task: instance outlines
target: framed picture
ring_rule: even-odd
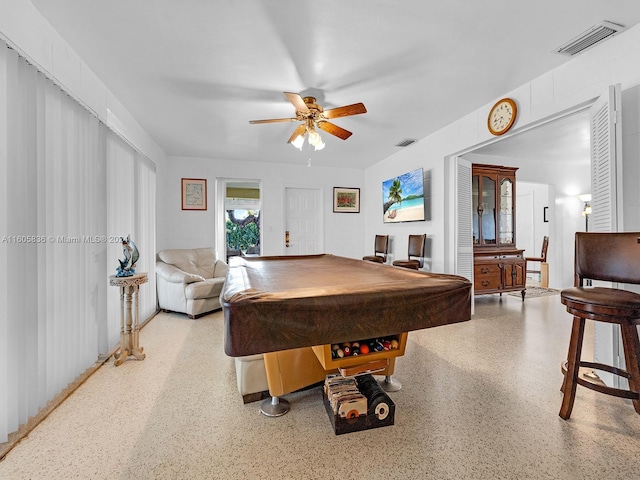
[[[360,188],[354,188],[334,187],[333,213],[360,213]]]
[[[423,170],[424,169],[420,168],[413,171],[400,175],[397,177],[384,181],[382,185],[383,199],[383,223],[393,223],[419,221],[425,221],[424,177]]]
[[[202,179],[182,178],[182,210],[207,210],[207,183],[206,179]]]

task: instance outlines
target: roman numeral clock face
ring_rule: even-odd
[[[498,101],[492,108],[489,113],[487,123],[489,131],[494,135],[501,135],[507,132],[514,124],[517,114],[517,107],[515,101],[509,98],[505,98]]]

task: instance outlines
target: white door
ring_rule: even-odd
[[[591,154],[592,212],[589,222],[589,230],[597,232],[616,232],[622,224],[622,204],[621,199],[622,191],[620,187],[622,181],[621,128],[621,85],[609,86],[607,92],[598,99],[590,109],[591,137]],[[624,357],[621,353],[620,333],[618,325],[595,321],[595,346],[594,351],[595,361],[622,368],[624,367]],[[620,384],[620,377],[607,372],[597,372],[606,384],[620,388],[627,388]]]
[[[454,213],[453,218],[456,219],[454,223],[455,232],[453,236],[455,244],[455,258],[454,273],[463,276],[473,282],[473,240],[472,217],[472,166],[470,162],[460,158],[456,158],[454,162],[456,185]]]
[[[285,229],[283,241],[285,242],[285,255],[299,255],[323,253],[322,209],[322,193],[321,189],[285,187]]]

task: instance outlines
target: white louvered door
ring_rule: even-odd
[[[621,185],[622,179],[621,144],[621,88],[619,84],[609,88],[593,105],[590,110],[591,138],[591,154],[592,212],[589,222],[589,231],[600,232],[616,232],[622,224],[622,192]],[[595,321],[595,344],[594,353],[595,361],[618,367],[623,367],[624,358],[620,351],[621,345],[618,325]],[[607,372],[597,372],[606,385],[620,387],[620,377]]]
[[[456,186],[456,207],[457,211],[454,212],[455,224],[455,248],[456,256],[454,273],[473,281],[473,269],[472,216],[472,188],[471,184],[472,170],[471,162],[457,157],[455,164]]]
[[[590,109],[591,125],[591,154],[592,212],[589,223],[590,230],[596,232],[608,232],[617,231],[622,222],[621,189],[617,188],[622,181],[621,162],[621,137],[620,118],[621,114],[620,101],[620,85],[610,86],[608,92],[599,98]]]

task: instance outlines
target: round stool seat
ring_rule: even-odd
[[[561,290],[561,302],[566,305],[569,312],[575,314],[579,313],[586,318],[613,323],[620,323],[625,320],[640,319],[640,294],[624,290],[602,287],[576,287]]]
[[[380,256],[366,256],[361,259],[365,261],[370,261],[378,263],[384,263],[384,258]]]
[[[420,266],[419,261],[415,260],[397,260],[393,262],[393,266],[395,266],[412,269],[419,270]]]

